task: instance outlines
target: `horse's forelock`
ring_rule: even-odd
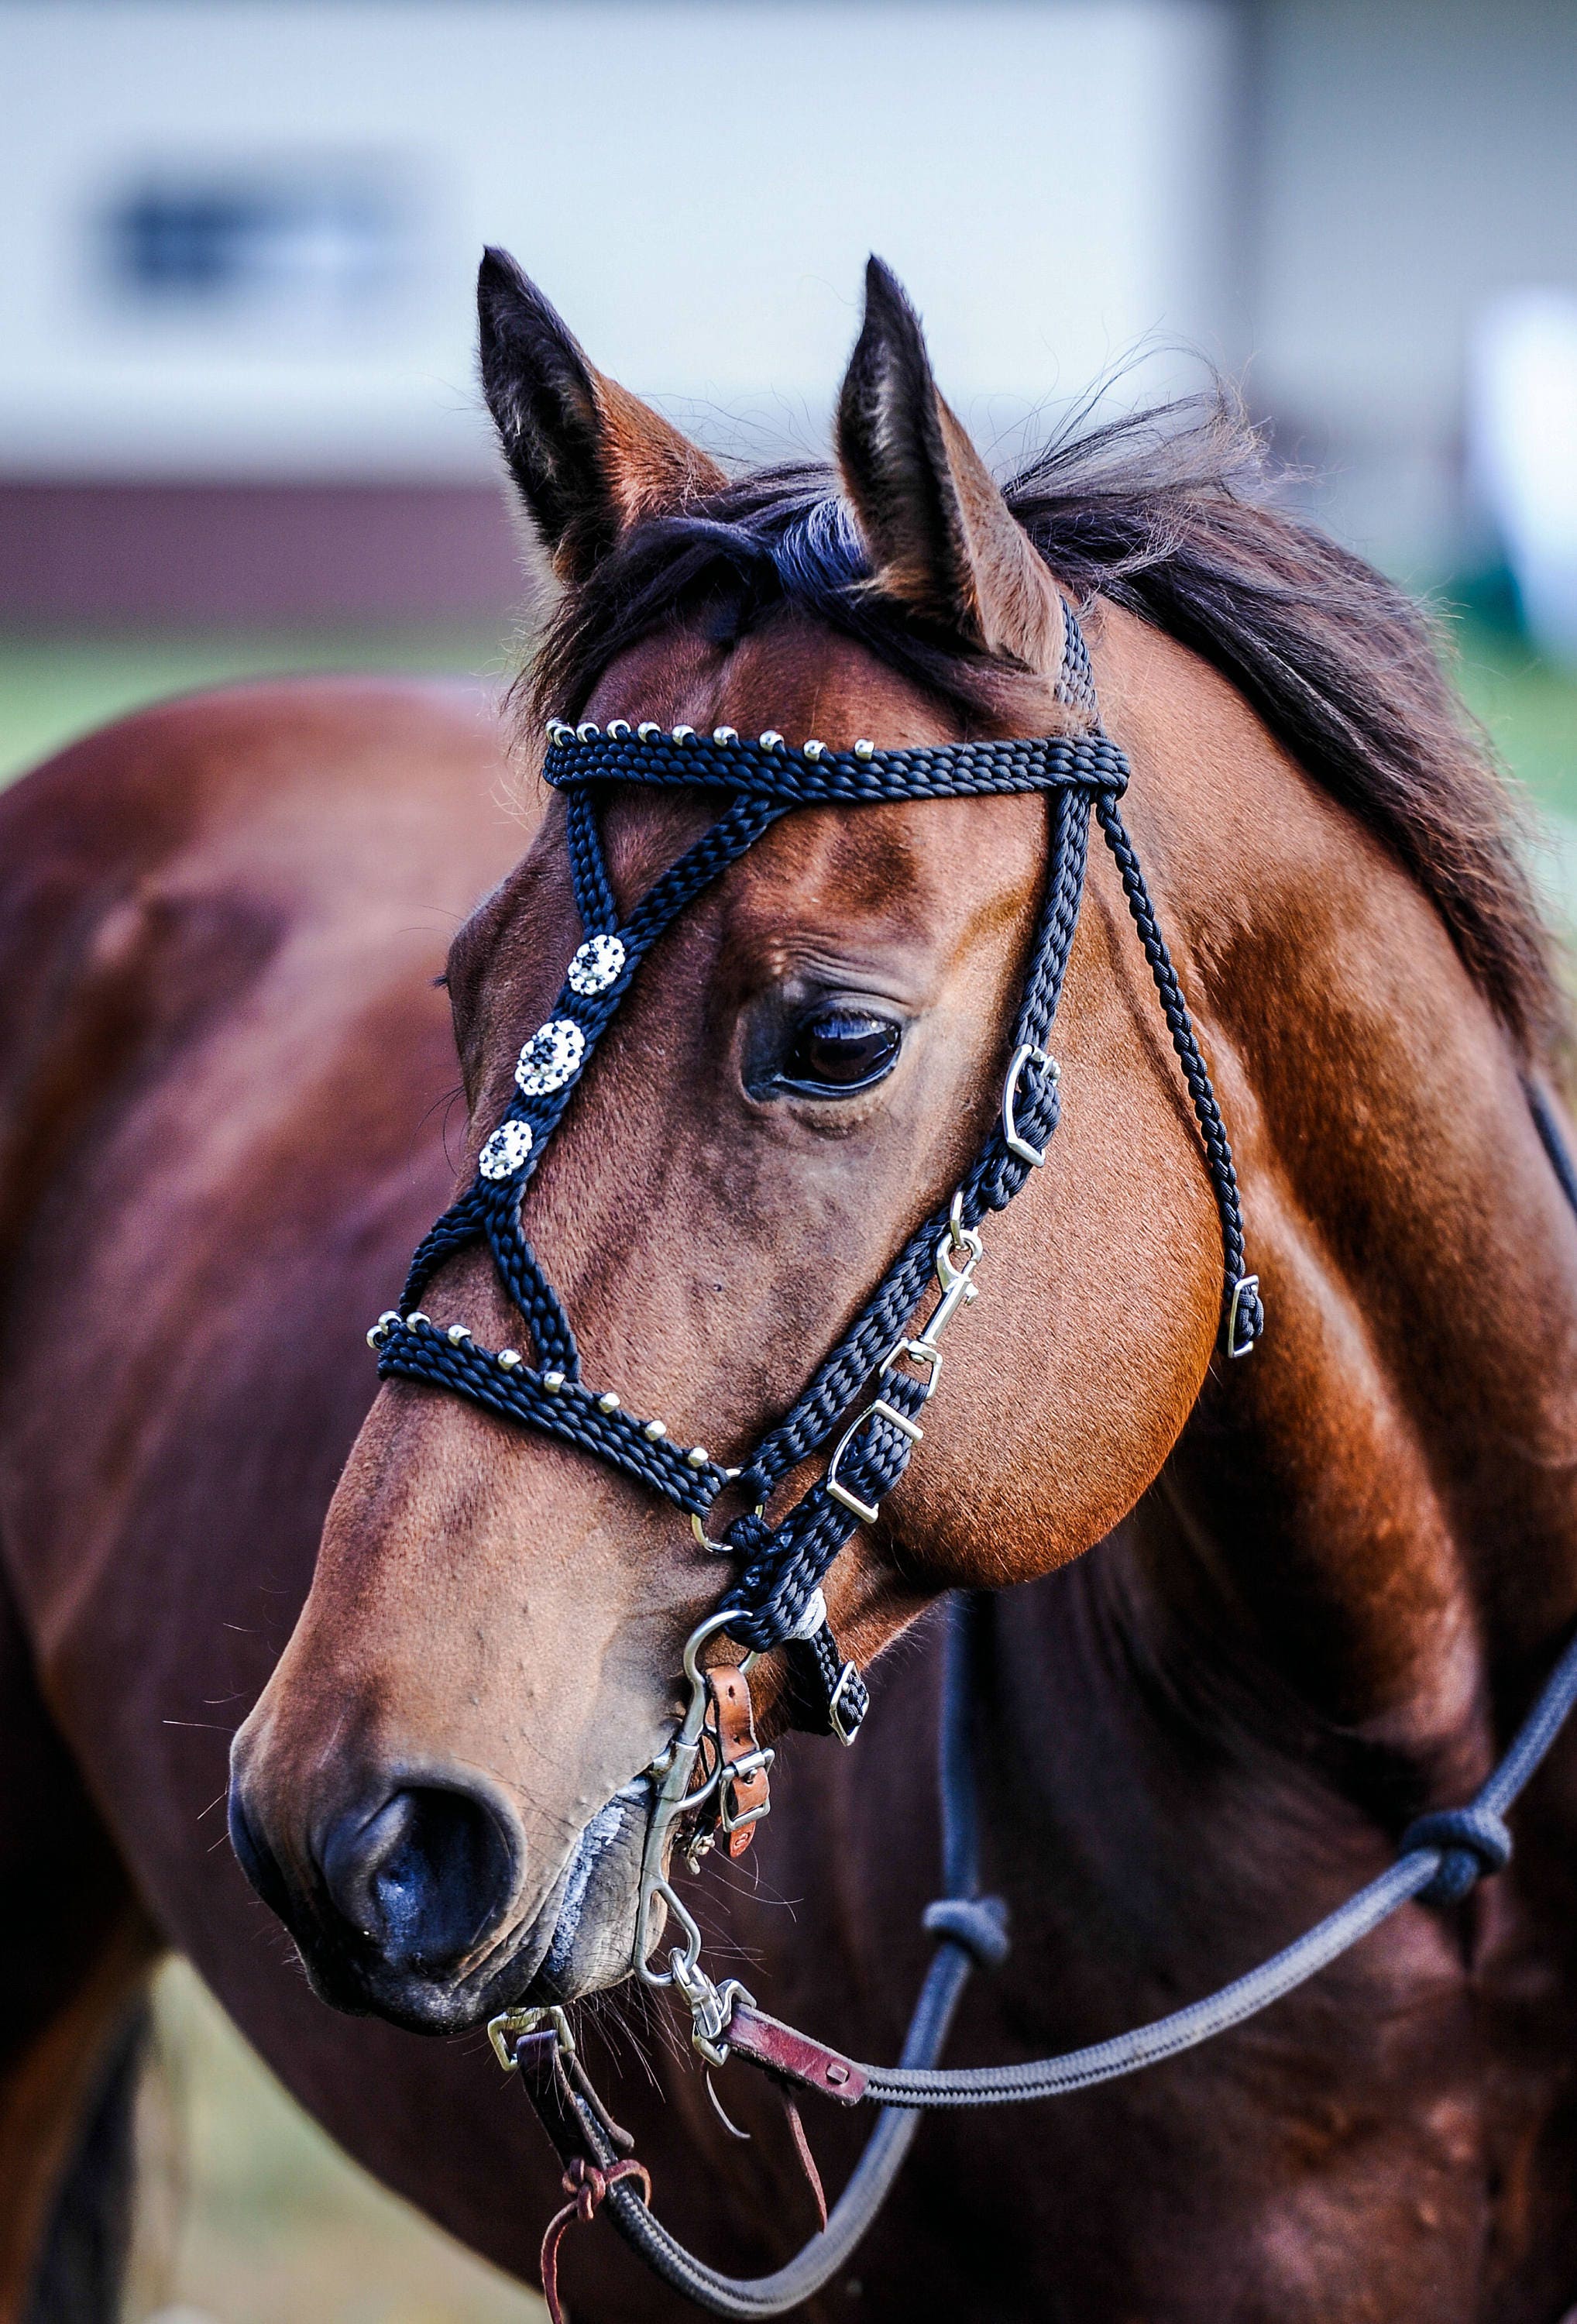
[[[1025,674],[926,627],[876,590],[857,521],[832,469],[818,463],[795,463],[752,473],[703,503],[633,526],[587,581],[561,598],[513,696],[524,726],[551,716],[576,718],[604,672],[622,652],[671,624],[688,620],[723,642],[746,634],[776,610],[789,607],[859,642],[962,716],[967,728],[998,715],[1004,696],[1022,687]]]
[[[1276,503],[1259,438],[1230,396],[1220,394],[1136,415],[1055,441],[1005,486],[1009,503],[1056,577],[1082,605],[1107,596],[1176,638],[1220,669],[1311,775],[1387,843],[1436,905],[1465,964],[1526,1055],[1559,1042],[1564,1023],[1539,910],[1521,855],[1517,814],[1484,742],[1464,718],[1443,674],[1429,619],[1385,576]],[[859,642],[961,716],[966,732],[1010,715],[1025,673],[927,627],[875,589],[855,517],[830,466],[799,461],[752,472],[679,513],[639,522],[558,605],[514,696],[524,723],[578,715],[600,676],[622,652],[669,625],[690,620],[725,643],[789,605]]]

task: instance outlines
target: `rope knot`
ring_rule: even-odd
[[[571,2198],[576,2218],[582,2224],[590,2224],[608,2192],[607,2176],[600,2168],[580,2156],[574,2156],[565,2170],[561,2183],[565,2193]]]
[[[580,2154],[570,2158],[562,2175],[561,2187],[570,2199],[549,2221],[541,2245],[540,2265],[544,2295],[551,2324],[566,2324],[558,2292],[558,2249],[567,2228],[576,2221],[589,2225],[613,2186],[626,2179],[639,2180],[642,2199],[650,2207],[651,2194],[650,2177],[642,2164],[629,2157],[603,2169]]]
[[[1428,1884],[1417,1893],[1416,1901],[1431,1904],[1455,1903],[1464,1896],[1481,1877],[1502,1870],[1512,1852],[1512,1838],[1503,1820],[1492,1810],[1477,1804],[1432,1812],[1416,1820],[1403,1833],[1399,1847],[1403,1855],[1425,1848],[1438,1851],[1442,1859],[1438,1869]]]
[[[978,1966],[989,1969],[999,1967],[1010,1950],[1005,1902],[997,1896],[979,1898],[943,1898],[926,1906],[921,1923],[928,1932],[955,1943],[971,1954]]]
[[[746,1511],[733,1519],[724,1532],[724,1540],[731,1551],[747,1560],[757,1556],[770,1541],[774,1529],[764,1517],[753,1511]]]

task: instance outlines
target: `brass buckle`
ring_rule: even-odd
[[[508,2009],[489,2020],[486,2031],[499,2064],[507,2072],[517,2068],[512,2046],[520,2039],[539,2030],[545,2022],[550,2024],[562,2054],[568,2058],[576,2054],[574,2038],[564,2009],[557,2005],[541,2007]]]

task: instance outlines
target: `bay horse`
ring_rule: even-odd
[[[752,1879],[715,1856],[686,1894],[769,2006],[867,2057],[893,2057],[929,1950],[919,1914],[938,1886],[932,1751],[945,1593],[984,1591],[975,1713],[988,1877],[1010,1909],[1012,1949],[960,2015],[954,2055],[1009,2061],[1117,2032],[1247,1969],[1385,1866],[1411,1819],[1470,1796],[1541,1684],[1577,1617],[1577,1230],[1534,1112],[1553,1110],[1563,1015],[1505,796],[1455,709],[1424,622],[1386,582],[1267,498],[1236,422],[1120,423],[1055,446],[1002,490],[938,393],[913,310],[877,264],[838,413],[836,469],[801,465],[733,478],[593,364],[512,261],[490,254],[481,278],[483,384],[556,606],[527,679],[514,749],[466,695],[355,681],[263,685],[161,706],[78,743],[0,802],[5,984],[0,1655],[0,2317],[108,2319],[139,2000],[161,1950],[186,1951],[263,2058],[352,2153],[466,2242],[529,2280],[557,2169],[479,2029],[516,2000],[571,2004],[674,2227],[725,2266],[773,2266],[815,2219],[770,2089],[722,2077],[733,2138],[663,2017],[627,2006],[647,1768],[673,1729],[683,1641],[719,1597],[718,1564],[669,1508],[601,1461],[405,1379],[375,1387],[362,1336],[452,1182],[439,1127],[458,1046],[466,1185],[579,936],[559,799],[536,783],[544,715],[911,746],[1069,732],[1080,716],[1060,681],[1076,607],[1141,848],[1233,1144],[1269,1325],[1250,1362],[1222,1360],[1220,1229],[1194,1120],[1112,863],[1093,853],[1056,1024],[1064,1115],[1043,1168],[990,1230],[989,1295],[955,1328],[921,1457],[825,1581],[838,1640],[872,1674],[872,1711],[853,1750],[798,1735],[776,1655],[752,1675],[778,1762]],[[1577,2301],[1577,1742],[1562,1740],[1517,1808],[1512,1864],[1452,1906],[1410,1905],[1296,1995],[1202,2050],[1052,2106],[932,2120],[870,2242],[808,2312],[844,2317],[1553,2324]],[[674,922],[577,1090],[526,1207],[599,1379],[727,1460],[791,1401],[989,1124],[1046,864],[1045,803],[992,796],[788,814]],[[612,885],[624,905],[694,838],[716,801],[630,789],[604,816]],[[567,2262],[576,2313],[639,2320],[686,2312],[600,2226]],[[520,1326],[484,1251],[444,1265],[427,1306],[498,1347]],[[835,2177],[859,2134],[824,2107],[809,2135]],[[216,1829],[235,1728],[230,1815],[249,1884]]]

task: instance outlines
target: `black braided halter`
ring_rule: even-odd
[[[1185,1001],[1117,803],[1128,783],[1128,761],[1094,722],[1087,734],[881,751],[863,740],[841,753],[812,741],[792,752],[774,732],[750,744],[724,727],[711,736],[613,720],[606,731],[551,722],[544,776],[567,795],[568,860],[584,934],[552,1015],[521,1048],[511,1105],[481,1149],[477,1176],[417,1250],[401,1302],[370,1331],[381,1373],[427,1382],[600,1456],[689,1514],[696,1527],[725,1485],[736,1484],[754,1507],[710,1545],[743,1562],[722,1603],[731,1637],[759,1652],[787,1643],[797,1656],[796,1678],[830,1730],[851,1741],[867,1708],[863,1682],[835,1647],[818,1584],[858,1523],[871,1523],[906,1469],[940,1364],[936,1334],[973,1287],[981,1220],[1005,1206],[1041,1161],[1059,1115],[1058,1068],[1045,1048],[1060,995],[1084,882],[1092,809],[1114,855],[1197,1115],[1224,1240],[1223,1348],[1230,1358],[1249,1354],[1264,1327],[1257,1277],[1246,1273],[1242,1222],[1231,1148]],[[1013,1028],[1001,1118],[958,1190],[916,1231],[789,1412],[764,1436],[742,1471],[724,1468],[702,1446],[675,1446],[660,1420],[641,1419],[583,1380],[574,1330],[520,1222],[522,1195],[596,1046],[648,952],[689,902],[794,807],[1044,792],[1051,835],[1046,893]],[[715,788],[733,795],[719,819],[659,877],[620,926],[600,841],[596,786],[609,782]],[[432,1276],[453,1253],[484,1238],[527,1329],[531,1352],[483,1350],[462,1323],[441,1330],[417,1305]],[[844,1426],[825,1473],[775,1523],[763,1508],[783,1477],[826,1443]],[[1062,696],[1095,715],[1087,654],[1070,610]],[[944,1296],[918,1337],[903,1336],[934,1271]]]

